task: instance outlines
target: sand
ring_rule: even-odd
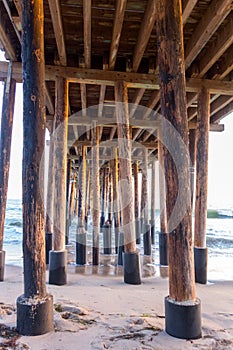
[[[201,339],[195,340],[182,340],[169,336],[164,330],[164,298],[168,293],[168,279],[156,276],[143,278],[143,282],[140,286],[124,285],[122,276],[104,275],[90,275],[90,269],[83,274],[77,274],[74,266],[69,266],[68,281],[67,286],[57,286],[47,285],[47,290],[54,296],[54,332],[40,336],[32,337],[18,336],[13,329],[16,323],[15,302],[17,297],[23,293],[23,271],[20,267],[6,266],[5,281],[0,284],[1,291],[0,308],[0,349],[64,350],[77,349],[85,350],[92,349],[127,349],[131,350],[142,349],[171,350],[194,349],[214,349],[218,350],[225,349],[229,350],[233,348],[233,282],[212,281],[206,285],[197,285],[197,296],[202,300],[202,325],[203,335]]]

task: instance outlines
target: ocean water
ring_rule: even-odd
[[[207,236],[208,258],[208,280],[233,280],[233,218],[231,210],[224,210],[224,216],[217,218],[207,218]],[[21,266],[23,265],[22,250],[22,205],[20,200],[8,200],[7,205],[4,234],[4,249],[6,252],[6,263],[12,265]],[[153,249],[154,258],[153,260],[155,265],[158,265],[158,238],[156,235],[156,243]],[[75,230],[75,221],[72,226],[73,233]],[[87,236],[91,239],[91,233]],[[156,230],[160,229],[156,226]],[[157,225],[159,224],[157,219]]]

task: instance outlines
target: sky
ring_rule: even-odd
[[[233,113],[232,113],[222,120],[222,122],[225,126],[225,132],[210,132],[209,147],[209,163],[208,186],[208,208],[233,208],[233,158],[232,154],[233,150]],[[16,96],[14,113],[13,132],[12,139],[10,172],[9,176],[8,197],[10,199],[16,199],[21,198],[22,194],[22,145],[23,141],[22,110],[22,84],[17,84]],[[2,109],[2,98],[4,85],[0,81],[0,112]],[[1,53],[0,54],[0,60],[2,60]]]

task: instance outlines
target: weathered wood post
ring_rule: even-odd
[[[45,91],[44,58],[44,45],[43,24],[44,20],[43,1],[22,0],[22,50],[23,72],[23,172],[22,176],[23,182],[23,242],[24,264],[24,294],[17,298],[17,329],[20,334],[30,336],[43,334],[53,330],[53,297],[46,292],[46,286],[45,241],[43,199],[43,182],[40,189],[39,173],[40,163],[44,149],[45,131]]]
[[[79,190],[78,201],[78,221],[76,237],[76,264],[81,265],[85,265],[86,263],[86,241],[85,218],[85,202],[86,180],[86,148],[84,145],[81,149],[81,153],[79,159],[78,185]]]
[[[92,249],[93,259],[93,265],[99,265],[99,245],[100,227],[99,223],[100,211],[100,180],[99,157],[99,139],[100,141],[99,132],[99,127],[93,124],[92,133],[92,198],[93,196],[92,205],[92,212],[93,234],[93,245]]]
[[[70,223],[69,206],[69,202],[71,190],[71,184],[70,182],[72,170],[72,164],[70,159],[67,160],[67,165],[66,182],[66,223],[65,240],[65,244],[68,245],[69,243],[69,231]]]
[[[181,0],[157,0],[156,4],[158,17],[157,23],[158,56],[160,84],[160,97],[162,116],[162,125],[161,129],[162,141],[166,146],[164,150],[165,179],[166,183],[166,203],[168,222],[169,246],[169,296],[165,298],[165,320],[167,333],[176,337],[188,339],[201,337],[201,323],[200,300],[196,298],[194,270],[194,261],[192,239],[192,226],[189,167],[188,136],[188,123],[186,106],[185,73],[182,24]]]
[[[56,94],[55,103],[55,121],[54,144],[54,191],[53,214],[53,227],[54,231],[53,240],[53,249],[50,253],[49,260],[50,260],[49,269],[49,284],[63,285],[67,283],[67,251],[65,248],[66,224],[66,210],[67,206],[66,195],[66,191],[67,181],[66,177],[67,173],[67,142],[68,120],[68,82],[62,77],[56,77],[55,90]]]
[[[149,202],[148,191],[148,152],[147,148],[143,148],[142,157],[143,157],[142,164],[142,198],[141,200],[142,206],[141,210],[143,221],[142,231],[143,235],[144,255],[151,255],[151,228],[149,224],[149,217],[148,206]]]
[[[49,149],[49,157],[48,164],[49,162],[48,173],[47,191],[46,210],[45,232],[46,236],[46,264],[49,264],[49,253],[51,249],[52,251],[53,233],[53,214],[54,192],[54,139],[53,130],[50,134]]]
[[[190,163],[190,177],[191,195],[191,203],[193,209],[193,202],[194,190],[195,172],[196,153],[196,129],[190,129],[189,132],[189,145]]]
[[[85,208],[85,230],[88,231],[88,216],[89,212],[90,198],[91,179],[91,171],[89,167],[88,166],[87,171],[86,191]]]
[[[133,165],[134,184],[134,203],[135,221],[136,239],[136,244],[140,244],[141,240],[140,241],[141,232],[140,228],[139,209],[139,183],[138,179],[139,167],[138,161],[135,161],[135,162]]]
[[[151,244],[155,244],[155,219],[156,201],[156,161],[155,158],[152,162],[151,173],[151,223]]]
[[[119,233],[120,225],[120,218],[119,205],[118,186],[119,179],[118,172],[118,152],[117,148],[115,148],[113,154],[112,166],[113,170],[113,215],[114,219],[115,239],[115,251],[117,255],[118,253]]]
[[[8,182],[10,165],[11,141],[12,136],[13,118],[14,109],[15,93],[16,81],[11,78],[12,68],[12,64],[11,61],[8,65],[8,73],[4,88],[3,102],[2,107],[1,132],[0,147],[0,281],[4,281],[5,259],[5,252],[3,249],[4,227],[6,208],[8,186]]]
[[[199,95],[198,100],[197,130],[196,177],[196,191],[195,212],[194,245],[195,274],[196,282],[204,284],[207,282],[207,256],[208,252],[206,246],[206,229],[207,207],[208,176],[208,148],[209,134],[210,112],[210,93],[203,87]]]
[[[104,167],[102,171],[102,180],[101,197],[101,212],[100,225],[101,230],[105,222],[105,194],[106,182],[105,184],[106,176],[106,168]]]
[[[139,254],[136,248],[136,238],[134,222],[135,222],[133,194],[131,160],[131,145],[129,133],[129,123],[128,102],[127,85],[122,81],[117,81],[115,84],[116,117],[117,121],[118,133],[119,159],[120,188],[122,211],[122,227],[124,235],[124,247],[125,251],[123,256],[124,274],[124,282],[131,284],[141,284]]]
[[[159,185],[160,191],[159,195],[160,201],[160,222],[159,243],[159,257],[160,265],[164,266],[168,266],[168,236],[167,221],[166,200],[166,193],[164,177],[164,162],[163,145],[160,139],[159,141],[158,139],[158,155],[160,168],[159,169]],[[159,130],[159,138],[161,139],[161,134]]]

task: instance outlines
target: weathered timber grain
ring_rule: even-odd
[[[99,245],[100,227],[99,223],[100,209],[100,180],[99,157],[99,127],[94,126],[92,130],[92,144],[93,142],[92,153],[92,195],[93,199],[92,204],[92,213],[93,235],[93,265],[98,265],[99,261]]]
[[[122,220],[124,237],[125,249],[125,253],[131,253],[136,252],[136,237],[134,223],[135,219],[134,212],[133,189],[132,182],[131,159],[131,147],[129,131],[129,121],[128,102],[127,87],[123,81],[118,81],[115,85],[116,116],[117,120],[118,132],[119,158],[119,170],[121,185],[120,192],[122,208]]]
[[[84,227],[85,225],[85,202],[86,182],[86,147],[82,146],[79,159],[79,163],[78,182],[78,226],[80,227]]]
[[[160,194],[159,192],[160,208],[160,231],[164,233],[167,233],[167,220],[166,201],[166,193],[164,175],[164,160],[163,145],[161,141],[159,139],[158,144],[158,148],[159,168],[159,186]]]
[[[22,48],[23,82],[23,167],[22,171],[23,187],[23,242],[24,264],[24,294],[26,298],[37,296],[44,298],[46,296],[45,273],[46,269],[45,260],[44,214],[42,196],[43,198],[43,182],[40,189],[39,176],[39,171],[42,155],[44,150],[45,120],[45,77],[44,66],[43,3],[42,1],[33,2],[35,1],[24,0],[22,3]]]
[[[210,95],[208,91],[203,87],[198,98],[198,113],[197,117],[198,119],[197,138],[196,171],[196,190],[195,213],[195,222],[194,245],[197,247],[206,247],[206,226],[207,208],[208,174],[208,154],[209,132],[210,99]]]
[[[45,232],[48,233],[53,233],[53,212],[54,192],[54,138],[53,131],[50,135],[49,149],[48,172],[47,192],[46,209],[46,213]]]
[[[138,181],[139,165],[137,160],[133,165],[134,184],[134,205],[135,219],[138,219],[139,217],[139,183]]]
[[[194,188],[195,172],[196,154],[196,129],[190,129],[189,132],[189,146],[190,164],[190,180],[191,200],[191,204],[193,208],[193,200]]]
[[[147,225],[148,223],[148,151],[145,147],[142,151],[143,155],[142,168],[142,179],[141,198],[141,216],[144,220],[144,224]]]
[[[65,79],[61,77],[57,77],[56,82],[56,89],[55,112],[55,124],[54,149],[55,178],[54,187],[54,205],[53,209],[54,221],[54,250],[64,250],[65,246],[66,218],[66,190],[67,184],[66,180],[67,170],[67,139],[68,117],[68,83]]]
[[[195,300],[196,296],[194,277],[194,262],[192,244],[191,217],[190,184],[189,171],[189,158],[187,150],[180,147],[174,147],[172,156],[166,148],[164,151],[164,160],[166,191],[166,205],[168,221],[169,245],[169,297],[177,301]],[[162,130],[162,139],[166,138],[175,142],[177,138],[176,132],[179,134],[184,143],[188,148],[188,123],[186,105],[184,56],[181,5],[181,1],[177,0],[157,0],[157,11],[158,15],[157,24],[158,52],[160,87],[160,93],[161,109],[163,117],[172,124],[172,128],[166,130],[166,135],[163,135],[163,127]],[[184,216],[178,224],[173,224],[173,220],[171,220],[173,209],[176,203],[178,192],[180,197],[178,212],[183,210],[183,203],[187,203],[187,207]],[[177,153],[182,160],[178,170],[173,160]],[[182,189],[179,185],[179,179],[182,180]]]
[[[15,93],[16,81],[11,78],[11,68],[12,64],[9,62],[8,77],[5,83],[2,107],[1,131],[0,148],[0,252],[3,248],[4,224],[5,220],[6,206],[7,197],[8,183],[10,164],[11,143],[12,135],[13,119],[14,109]]]
[[[151,222],[154,222],[155,220],[156,201],[156,161],[154,160],[152,161],[152,165],[151,174],[152,172],[151,181]]]

